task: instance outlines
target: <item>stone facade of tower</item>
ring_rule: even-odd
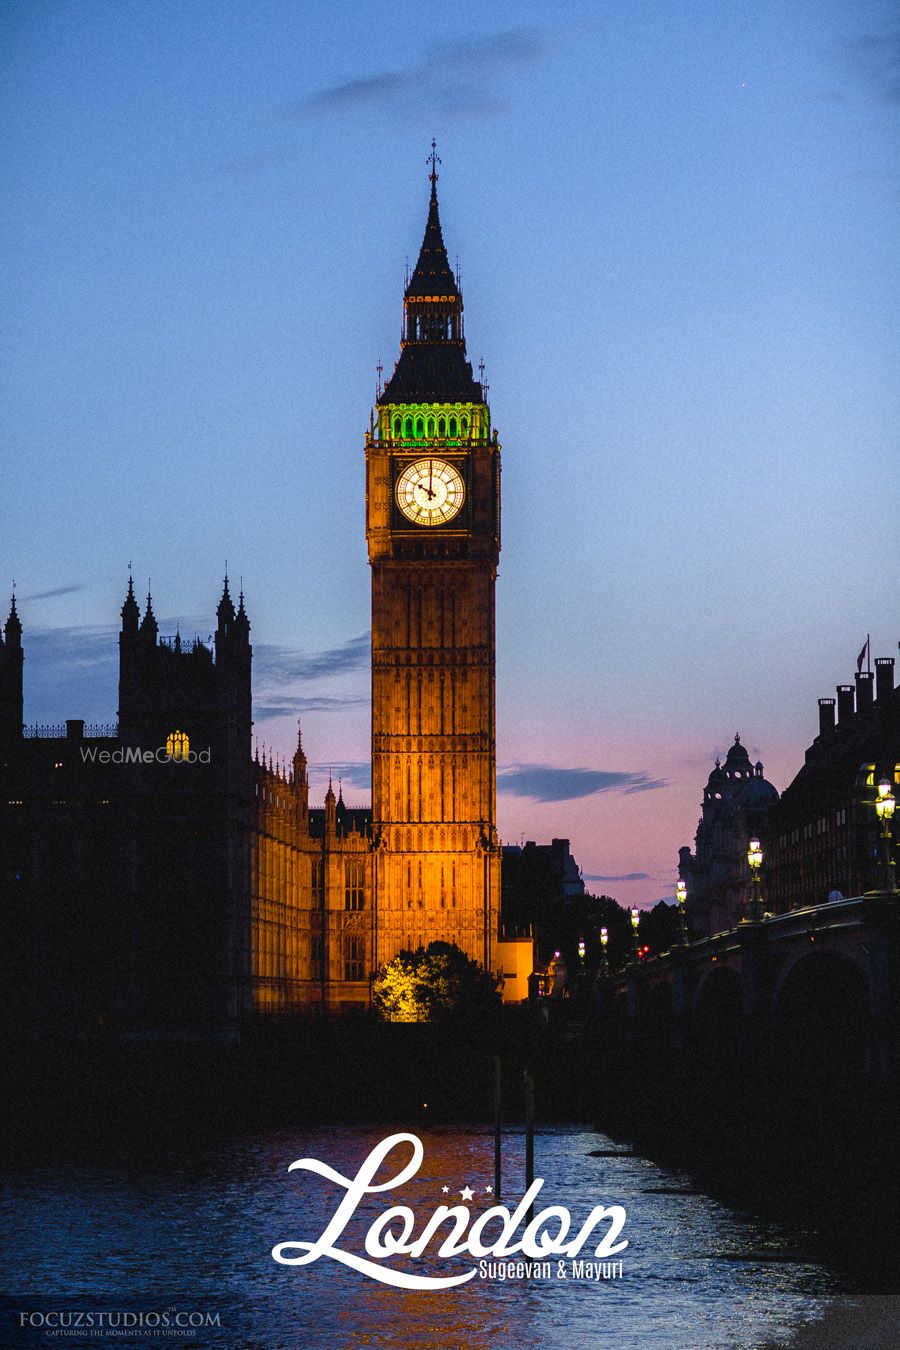
[[[481,382],[476,381],[466,357],[461,290],[450,268],[440,228],[434,167],[429,215],[419,260],[405,290],[401,353],[392,377],[380,395],[366,447],[367,536],[372,578],[372,721],[374,880],[371,964],[377,966],[400,951],[436,940],[453,942],[490,971],[500,904],[500,859],[495,806],[495,586],[500,544],[500,449]]]

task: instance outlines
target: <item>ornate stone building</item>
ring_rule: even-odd
[[[693,937],[699,937],[726,930],[746,915],[751,886],[747,855],[750,837],[765,837],[770,812],[779,793],[764,777],[762,763],[752,764],[747,751],[737,734],[723,765],[717,758],[704,791],[701,816],[696,833],[694,853],[686,846],[679,849],[679,875],[687,885],[687,912]]]
[[[142,614],[129,579],[119,638],[119,705],[117,725],[23,728],[23,643],[15,602],[0,641],[0,953],[5,1011],[27,1029],[79,1028],[124,1036],[232,1035],[245,1017],[313,1007],[339,1010],[368,1004],[372,971],[399,951],[437,939],[455,943],[490,971],[517,955],[499,948],[500,851],[495,818],[495,664],[494,589],[499,552],[499,447],[484,394],[466,358],[461,290],[449,266],[439,222],[434,154],[428,219],[418,263],[406,287],[400,357],[373,415],[365,444],[367,529],[372,582],[372,810],[349,809],[330,785],[323,809],[310,809],[306,757],[299,739],[290,765],[253,754],[250,625],[242,594],[235,609],[226,577],[213,641],[161,637],[149,594]]]

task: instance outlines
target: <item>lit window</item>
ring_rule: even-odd
[[[166,741],[166,753],[177,763],[187,758],[190,746],[188,734],[179,729],[169,734]]]
[[[364,943],[361,937],[354,936],[344,938],[344,979],[350,981],[361,981],[364,977]]]
[[[365,866],[363,858],[350,858],[345,860],[345,910],[362,910],[364,906]]]

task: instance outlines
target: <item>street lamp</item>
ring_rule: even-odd
[[[579,958],[582,964],[584,963],[586,949],[585,942],[582,938],[578,943],[578,952]]]
[[[753,923],[762,919],[762,908],[760,892],[760,871],[764,856],[758,838],[752,838],[749,843],[747,858],[751,873],[751,897],[749,918]]]
[[[601,927],[600,932],[601,954],[601,975],[606,976],[608,972],[607,955],[607,950],[609,938],[607,927]]]
[[[639,956],[638,949],[639,909],[633,907],[630,913],[632,929],[632,937],[633,957],[636,962]]]
[[[884,878],[884,887],[887,892],[896,892],[896,884],[892,848],[891,823],[896,804],[889,779],[883,779],[878,784],[875,808],[882,825],[881,842],[882,865]]]
[[[676,885],[676,896],[679,916],[680,934],[680,945],[688,945],[688,936],[686,916],[686,902],[687,890],[685,880],[679,880]]]

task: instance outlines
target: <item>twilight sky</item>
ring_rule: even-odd
[[[380,357],[388,374],[398,354],[404,262],[417,256],[427,209],[426,152],[437,137],[444,239],[461,266],[470,358],[484,358],[503,450],[503,550],[498,588],[499,825],[506,841],[567,835],[591,887],[631,904],[672,896],[678,845],[692,841],[707,773],[738,732],[779,790],[792,779],[817,728],[816,700],[850,678],[868,632],[874,656],[897,653],[900,160],[900,32],[892,3],[788,0],[541,4],[239,0],[7,0],[0,16],[3,211],[0,580],[16,579],[26,640],[26,721],[115,718],[115,634],[130,558],[143,592],[149,575],[162,632],[210,633],[225,563],[243,581],[253,628],[257,733],[288,753],[299,714],[319,793],[332,765],[353,801],[367,800],[369,576],[364,539],[363,445]]]

